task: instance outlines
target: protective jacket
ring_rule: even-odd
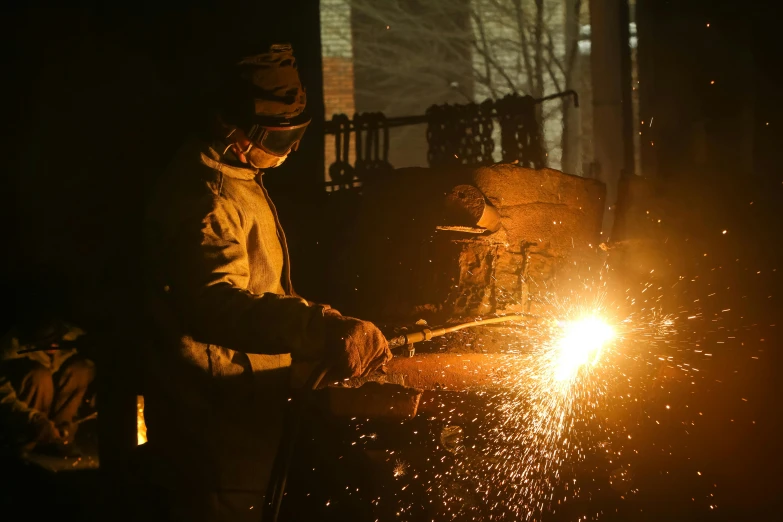
[[[166,468],[160,471],[160,480],[204,490],[264,491],[281,431],[283,409],[288,397],[291,359],[317,357],[323,349],[324,307],[311,304],[293,294],[286,241],[275,210],[257,170],[226,164],[212,147],[193,142],[182,148],[161,182],[148,212],[150,310],[154,333],[148,362],[149,374],[144,390],[148,443],[166,458]]]
[[[11,330],[0,339],[0,424],[7,433],[0,434],[0,440],[12,438],[21,436],[36,416],[46,416],[44,412],[39,412],[20,399],[12,385],[6,370],[8,362],[24,359],[37,363],[54,373],[58,372],[65,362],[77,353],[76,349],[24,352],[33,346],[20,343],[19,337],[15,331]],[[84,334],[82,330],[76,327],[64,324],[65,333],[60,339],[67,340],[73,340]]]

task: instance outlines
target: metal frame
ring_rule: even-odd
[[[385,119],[385,127],[390,128],[427,123],[429,117],[425,114],[423,115],[393,117]],[[573,97],[575,107],[579,108],[579,97],[577,92],[573,90],[568,90],[540,98],[535,100],[535,103],[538,104],[555,99],[569,96]],[[324,133],[332,135],[346,130],[339,125],[330,120],[325,122],[324,127]],[[349,130],[356,131],[354,120],[350,120]]]

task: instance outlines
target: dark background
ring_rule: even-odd
[[[3,122],[6,151],[2,169],[0,216],[4,241],[0,269],[6,324],[18,308],[46,302],[103,339],[108,347],[102,367],[118,376],[104,397],[128,408],[135,385],[134,354],[144,339],[138,316],[141,284],[139,266],[144,200],[156,177],[187,132],[191,104],[211,83],[215,62],[238,47],[276,37],[294,43],[314,120],[301,149],[284,167],[265,178],[290,238],[297,291],[311,299],[329,301],[323,259],[330,256],[322,182],[323,160],[320,38],[317,1],[258,2],[204,2],[185,8],[127,4],[123,10],[82,4],[71,8],[3,7]],[[764,339],[762,363],[747,368],[747,353],[737,350],[715,363],[714,373],[734,376],[728,389],[717,389],[700,399],[718,414],[701,429],[701,460],[713,462],[725,486],[719,519],[732,520],[773,520],[780,507],[781,475],[781,339],[772,323],[781,326],[781,261],[783,113],[780,97],[783,74],[779,9],[771,2],[742,2],[719,0],[638,0],[641,117],[655,116],[653,146],[643,148],[643,167],[658,180],[656,193],[683,217],[682,242],[671,246],[689,255],[703,249],[716,264],[694,263],[687,270],[712,274],[716,266],[742,259],[713,278],[712,284],[734,287],[747,312],[738,327],[754,325],[754,337]],[[126,447],[135,433],[127,418],[102,415],[104,452]],[[722,421],[742,415],[759,422],[754,427],[736,428]],[[747,405],[733,400],[738,395],[752,398]]]
[[[3,176],[4,195],[3,218],[9,233],[9,255],[3,257],[3,278],[14,284],[24,279],[63,285],[76,314],[92,315],[103,308],[95,303],[96,293],[112,301],[125,301],[118,295],[135,288],[135,259],[141,243],[143,202],[157,175],[188,133],[194,105],[199,96],[215,86],[220,63],[269,41],[282,40],[294,43],[304,83],[308,86],[308,109],[316,116],[302,151],[266,182],[280,195],[280,205],[284,207],[293,186],[301,202],[318,190],[322,172],[320,43],[317,2],[291,2],[281,7],[279,2],[205,2],[187,9],[140,3],[122,10],[84,5],[79,8],[6,8],[4,20],[6,94],[3,120],[9,157]],[[310,217],[304,214],[285,221],[292,227]]]
[[[257,53],[269,41],[289,41],[295,50],[314,121],[298,153],[264,182],[275,197],[297,266],[297,282],[301,287],[317,289],[324,272],[308,248],[323,223],[323,154],[320,32],[317,1],[270,2],[200,2],[188,5],[143,2],[121,7],[84,2],[71,7],[5,5],[3,16],[4,79],[3,120],[7,162],[3,168],[1,215],[5,240],[0,271],[7,313],[2,314],[4,330],[19,315],[46,308],[82,326],[101,345],[99,393],[104,407],[100,423],[102,464],[110,470],[113,461],[120,462],[135,443],[135,395],[141,391],[137,358],[144,341],[141,262],[145,202],[159,174],[188,135],[198,99],[217,85],[220,65],[241,55]]]

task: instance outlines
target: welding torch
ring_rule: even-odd
[[[534,319],[540,318],[536,315],[527,313],[515,313],[502,316],[481,319],[446,327],[428,328],[427,326],[419,331],[408,333],[388,339],[389,348],[393,350],[404,346],[408,348],[408,355],[413,356],[415,352],[414,343],[425,341],[450,333],[477,326],[515,321],[527,318]]]
[[[51,344],[42,346],[37,344],[33,345],[29,348],[22,349],[16,352],[18,354],[25,354],[42,351],[65,351],[78,348],[83,345],[83,339],[77,340],[61,340]]]

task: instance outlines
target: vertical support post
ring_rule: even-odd
[[[583,171],[581,157],[581,117],[580,112],[574,105],[574,97],[568,96],[561,100],[563,111],[562,164],[562,171],[571,174],[578,174]],[[581,64],[578,44],[580,28],[580,11],[581,0],[565,0],[565,33],[566,49],[565,72],[565,90],[581,91],[579,83]]]
[[[591,57],[593,92],[593,135],[594,154],[599,180],[606,184],[607,192],[602,230],[602,238],[607,241],[612,233],[617,215],[618,198],[623,178],[633,175],[633,144],[630,130],[632,113],[630,91],[630,59],[627,0],[590,0],[591,37]]]

